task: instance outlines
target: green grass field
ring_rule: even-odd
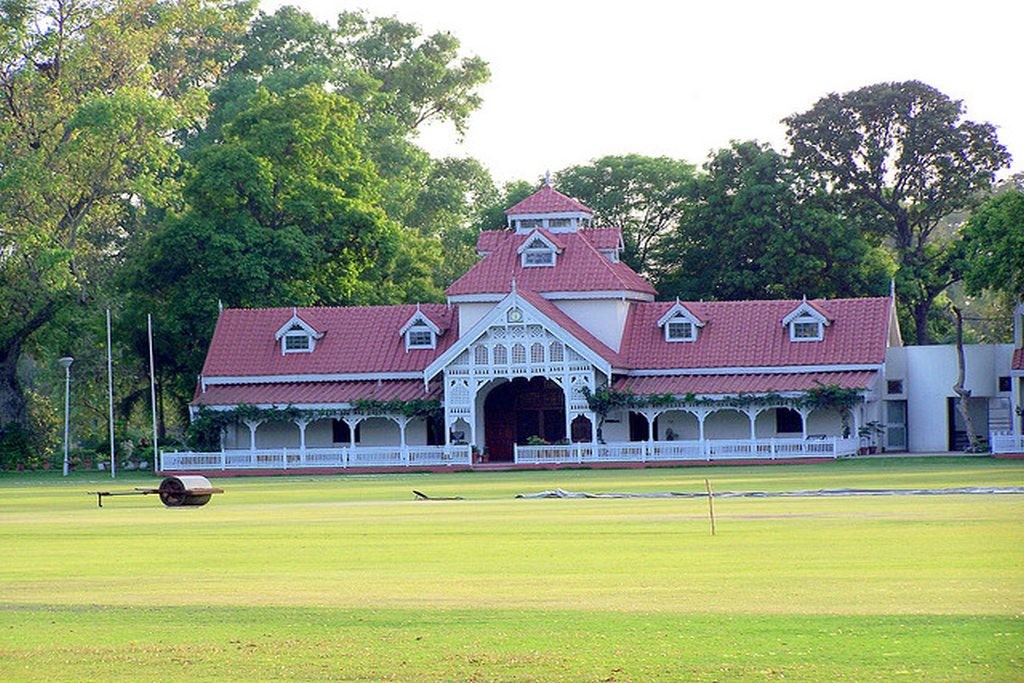
[[[153,496],[107,498],[101,510],[85,491],[155,485],[157,478],[126,474],[113,483],[101,473],[0,475],[0,681],[354,680],[369,681],[676,681],[791,680],[814,681],[1024,681],[1024,495],[979,495],[733,499],[716,499],[717,536],[710,536],[707,499],[516,500],[514,495],[556,488],[594,492],[702,491],[706,476],[717,491],[837,488],[933,488],[1024,485],[1024,463],[983,458],[850,460],[818,465],[585,471],[581,470],[360,476],[209,478],[227,491],[205,507],[167,509]],[[415,501],[412,489],[465,501]]]

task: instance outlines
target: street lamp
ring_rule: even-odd
[[[69,407],[70,381],[70,367],[74,360],[72,357],[63,357],[58,359],[58,363],[65,369],[66,376],[65,391],[65,410],[64,443],[63,476],[69,475]]]

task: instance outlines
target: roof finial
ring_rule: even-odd
[[[896,296],[896,290],[895,279],[894,277],[890,279],[890,298],[895,300]]]
[[[545,174],[544,183],[545,186],[550,187],[552,186],[551,179],[551,175],[550,170],[547,170]]]
[[[514,276],[511,280],[511,291],[512,293],[516,293],[516,282]]]

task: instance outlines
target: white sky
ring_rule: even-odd
[[[362,8],[374,16],[392,16],[419,25],[424,32],[448,31],[460,40],[464,54],[477,54],[488,62],[493,75],[481,91],[483,105],[470,119],[466,139],[458,145],[451,125],[425,131],[418,142],[434,155],[470,156],[479,159],[498,181],[539,179],[543,174],[611,154],[668,156],[701,165],[711,151],[727,146],[731,140],[758,139],[782,149],[786,137],[781,118],[810,108],[820,97],[884,81],[920,80],[965,103],[967,118],[996,124],[1000,140],[1014,156],[1013,171],[1024,171],[1024,3],[1019,0],[866,0],[840,3],[833,0],[629,0],[625,1],[515,0],[498,3],[486,0],[263,0],[267,12],[282,4],[295,4],[332,23],[339,11]]]

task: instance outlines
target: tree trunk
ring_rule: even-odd
[[[973,420],[969,410],[969,399],[971,395],[971,391],[964,389],[965,373],[965,354],[963,344],[963,324],[961,311],[955,306],[950,307],[956,318],[956,346],[958,366],[958,373],[956,382],[952,388],[959,398],[957,406],[965,425],[969,441],[969,452],[981,452],[981,441],[977,435],[974,427]]]
[[[21,345],[20,341],[8,345],[0,350],[0,426],[13,422],[24,427],[26,423],[26,400],[17,376],[17,367],[21,352]]]
[[[932,299],[916,301],[912,305],[912,312],[915,328],[915,343],[919,345],[926,345],[933,344],[928,329],[928,325],[932,303]]]

